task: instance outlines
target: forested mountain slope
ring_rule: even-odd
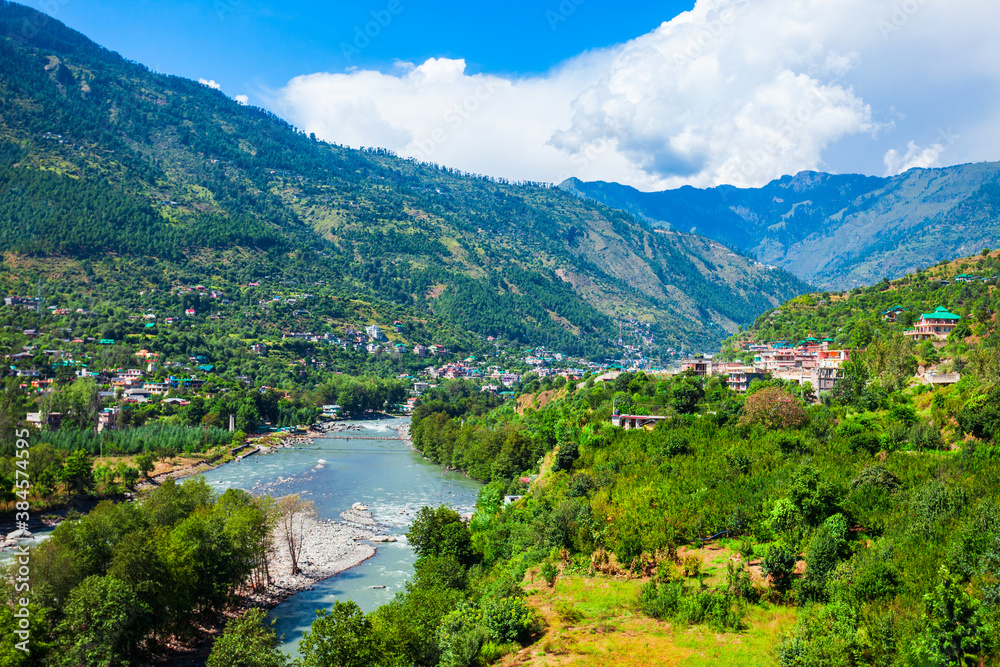
[[[264,110],[244,106],[197,82],[155,73],[106,50],[54,20],[7,1],[0,10],[0,108],[0,249],[24,268],[24,257],[34,258],[41,272],[55,258],[71,269],[116,261],[122,275],[164,289],[180,278],[240,283],[269,278],[294,283],[325,282],[349,293],[376,297],[434,314],[482,335],[499,335],[593,356],[606,354],[616,318],[627,316],[650,325],[658,345],[708,348],[764,310],[808,288],[800,279],[766,268],[703,237],[658,233],[621,213],[539,184],[499,182],[395,157],[385,151],[349,149],[316,141]]]
[[[914,169],[892,178],[806,172],[782,177],[759,189],[742,189],[727,185],[704,190],[690,187],[647,194],[617,183],[565,181],[560,188],[631,213],[653,225],[700,233],[754,253],[761,261],[781,267],[803,279],[827,289],[845,289],[874,283],[886,277],[894,279],[914,270],[1000,244],[1000,163],[980,163],[937,169]]]

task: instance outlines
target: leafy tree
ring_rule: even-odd
[[[973,667],[980,664],[982,659],[992,648],[995,641],[994,629],[987,624],[979,601],[969,595],[958,579],[942,566],[938,575],[938,583],[933,591],[925,595],[924,630],[918,641],[918,652],[932,664],[947,667]]]
[[[418,558],[426,556],[452,556],[465,565],[471,565],[476,558],[473,548],[469,529],[458,513],[449,507],[443,505],[436,508],[422,507],[417,513],[407,534],[407,538]]]
[[[144,477],[148,478],[149,474],[155,467],[153,455],[148,452],[141,452],[135,459],[136,468]]]
[[[808,416],[800,401],[780,389],[774,388],[766,388],[755,393],[747,399],[740,421],[741,426],[751,427],[759,425],[769,429],[799,428],[805,425],[808,420]]]
[[[791,584],[791,577],[795,567],[796,559],[796,554],[793,549],[783,544],[775,544],[768,549],[761,561],[761,571],[764,575],[769,577],[774,587],[781,592],[787,591]]]
[[[68,455],[61,473],[61,480],[78,495],[89,493],[93,488],[94,482],[93,461],[85,450],[77,450]]]
[[[273,626],[274,620],[269,624],[265,623],[266,612],[259,608],[253,608],[238,618],[230,620],[227,624],[224,632],[216,639],[205,667],[285,667],[288,663],[288,658],[278,649],[279,641]]]
[[[306,632],[298,644],[301,657],[298,663],[301,667],[368,667],[379,664],[380,654],[378,641],[373,631],[371,622],[353,601],[344,602],[336,601],[330,610],[319,610],[310,631]]]
[[[141,664],[146,651],[145,642],[153,624],[151,610],[137,599],[129,586],[123,581],[110,577],[92,576],[83,581],[72,593],[66,606],[64,619],[59,626],[61,664],[71,667],[77,665],[106,665],[110,667],[127,667]]]

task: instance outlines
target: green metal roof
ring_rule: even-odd
[[[921,317],[927,319],[961,320],[961,316],[952,313],[946,308],[942,306],[938,306],[933,313],[923,313]]]

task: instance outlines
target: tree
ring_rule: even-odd
[[[462,518],[455,510],[443,505],[436,508],[422,507],[418,512],[406,536],[418,558],[429,556],[452,556],[467,567],[476,561],[469,530]]]
[[[85,450],[79,449],[68,455],[61,473],[62,481],[78,495],[82,495],[92,490],[94,484],[93,461]]]
[[[330,611],[320,609],[310,631],[304,634],[299,643],[300,658],[299,667],[370,667],[379,663],[380,653],[377,640],[370,621],[353,601],[344,602],[336,601]]]
[[[943,565],[940,570],[938,583],[933,591],[925,595],[924,630],[918,641],[918,650],[931,664],[943,667],[974,667],[981,664],[981,659],[990,651],[995,640],[992,628],[987,624],[979,602],[968,594],[957,577],[953,576]]]
[[[776,544],[771,547],[762,559],[760,567],[762,573],[770,578],[774,587],[781,592],[787,591],[791,584],[791,576],[794,571],[796,560],[796,554],[791,548],[783,544]]]
[[[274,620],[269,624],[265,623],[266,612],[259,608],[253,608],[241,617],[229,621],[222,635],[217,638],[207,661],[206,667],[285,667],[288,663],[288,658],[278,649],[279,641],[273,626]]]
[[[315,514],[313,502],[302,500],[298,493],[277,499],[276,508],[279,529],[291,560],[293,575],[301,572],[297,562],[303,546],[306,520]]]
[[[758,391],[748,398],[744,406],[744,410],[739,422],[741,426],[750,427],[760,425],[768,429],[799,428],[805,425],[808,420],[808,416],[800,401],[778,388],[770,387]]]
[[[101,665],[109,667],[123,667],[139,664],[144,651],[144,643],[152,627],[151,609],[139,601],[127,583],[110,576],[91,576],[84,580],[71,594],[65,609],[65,616],[58,629],[64,665]]]
[[[143,477],[148,478],[149,473],[154,469],[154,459],[152,454],[148,452],[143,452],[135,458],[136,467]]]

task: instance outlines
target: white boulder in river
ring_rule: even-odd
[[[359,502],[357,502],[353,504],[351,509],[357,511],[368,511],[369,507]]]
[[[31,532],[26,529],[19,529],[7,534],[6,539],[7,540],[31,539],[35,536]]]

